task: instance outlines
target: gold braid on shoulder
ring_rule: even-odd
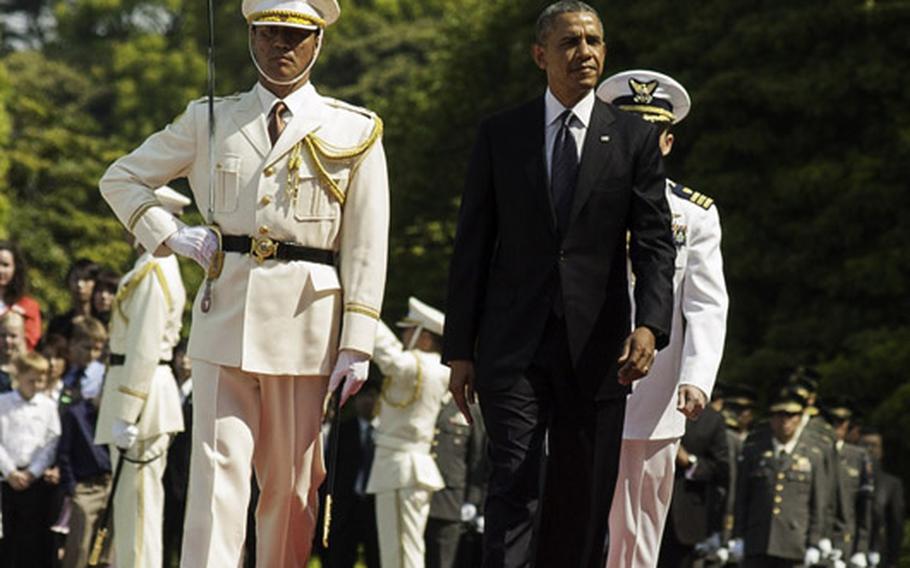
[[[307,135],[299,142],[292,149],[288,167],[288,195],[293,205],[296,203],[299,188],[300,178],[299,172],[302,156],[302,150],[305,149],[322,182],[335,199],[343,206],[346,198],[345,192],[341,189],[325,167],[324,162],[339,162],[353,160],[355,163],[364,156],[383,132],[383,124],[380,117],[373,115],[373,128],[370,134],[363,142],[352,148],[341,148],[334,146],[311,133]]]
[[[386,403],[395,408],[402,409],[406,408],[416,402],[420,397],[422,389],[423,378],[422,367],[419,359],[415,354],[416,368],[416,376],[413,390],[407,399],[400,401],[392,400],[388,392],[391,387],[393,380],[389,377],[385,378],[381,391],[381,399]]]

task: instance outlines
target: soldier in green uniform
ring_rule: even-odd
[[[437,419],[432,455],[443,477],[446,487],[434,493],[431,499],[429,518],[426,531],[426,568],[454,568],[458,565],[468,565],[468,558],[457,564],[459,557],[459,549],[467,528],[482,529],[487,466],[486,453],[486,435],[478,408],[472,407],[473,423],[469,424],[458,408],[450,393],[443,400],[443,406]]]
[[[746,440],[739,461],[737,495],[736,499],[733,556],[743,559],[743,568],[790,568],[802,563],[813,565],[821,559],[817,545],[821,537],[820,525],[823,496],[818,474],[822,467],[822,452],[814,442],[800,434],[799,427],[804,408],[802,401],[791,390],[783,390],[771,402],[768,428],[762,428]]]
[[[853,411],[851,404],[845,399],[840,398],[825,406],[824,414],[831,424],[836,436],[835,448],[837,457],[838,472],[837,481],[837,513],[834,520],[832,538],[834,549],[840,551],[843,559],[849,559],[848,567],[853,568],[866,568],[868,564],[866,554],[869,550],[870,533],[872,510],[872,499],[874,488],[872,465],[868,453],[864,448],[846,442],[845,439],[850,428]]]

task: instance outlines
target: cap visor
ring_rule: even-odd
[[[312,24],[301,24],[290,22],[282,22],[264,21],[259,22],[254,22],[250,25],[257,26],[263,26],[286,27],[308,30],[312,30],[314,31],[319,29],[319,26]]]

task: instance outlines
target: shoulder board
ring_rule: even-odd
[[[714,199],[704,194],[678,183],[671,182],[671,190],[673,194],[685,200],[695,204],[706,210],[710,209],[714,204]]]
[[[324,102],[328,105],[334,108],[344,110],[361,115],[372,120],[378,119],[378,116],[372,111],[363,107],[356,106],[341,100],[328,97],[324,97]]]
[[[154,273],[160,285],[169,309],[172,304],[172,298],[162,269],[160,265],[157,261],[151,261],[146,264],[131,277],[118,291],[114,300],[114,307],[127,323],[129,319],[123,311],[121,305],[134,291],[144,278],[151,273]]]

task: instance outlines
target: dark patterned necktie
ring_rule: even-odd
[[[285,127],[285,123],[283,115],[287,110],[287,106],[281,101],[279,101],[273,106],[268,126],[268,134],[272,145],[274,145]]]
[[[577,120],[571,110],[566,110],[560,116],[561,125],[554,144],[551,166],[551,192],[559,230],[563,233],[568,225],[572,202],[577,182],[579,163],[576,141],[569,127]]]

